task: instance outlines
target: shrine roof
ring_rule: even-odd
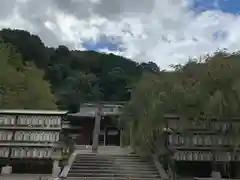
[[[52,110],[35,110],[19,109],[0,109],[0,114],[30,114],[28,115],[32,114],[32,115],[34,114],[35,115],[39,114],[44,115],[63,115],[68,113],[68,111],[64,111]]]
[[[68,116],[81,117],[95,117],[95,112],[79,112],[75,113],[69,113]]]

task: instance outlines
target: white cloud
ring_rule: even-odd
[[[5,27],[25,29],[38,34],[48,46],[63,44],[67,45],[71,48],[76,48],[83,49],[80,43],[89,39],[96,40],[102,35],[116,36],[122,40],[121,45],[125,52],[113,52],[133,59],[137,61],[154,61],[162,68],[168,68],[168,64],[183,63],[187,61],[189,56],[198,57],[213,52],[219,48],[227,48],[231,51],[235,51],[240,49],[240,36],[239,32],[240,16],[218,11],[206,11],[202,13],[195,13],[189,8],[192,4],[191,0],[140,0],[136,1],[132,0],[78,0],[65,2],[65,0],[44,0],[39,6],[39,1],[35,0],[22,1],[16,5],[17,9],[8,12],[15,12],[7,16],[5,11],[4,18],[0,19],[0,27]],[[226,35],[225,39],[217,39],[213,38],[213,34],[219,31],[223,31]],[[40,7],[36,12],[32,12],[33,7]],[[0,8],[8,2],[3,0],[4,4],[0,1]],[[101,50],[105,52],[110,52],[106,49]]]

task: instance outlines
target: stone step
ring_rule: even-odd
[[[129,170],[121,168],[118,169],[71,169],[70,172],[71,173],[99,173],[99,174],[104,173],[114,173],[112,174],[118,173],[122,174],[126,173],[131,174],[155,174],[157,175],[156,169],[154,172],[154,170],[150,171],[146,170],[140,171],[136,169],[135,170],[131,169]]]
[[[71,177],[77,175],[80,177],[90,176],[91,177],[99,177],[97,176],[102,177],[102,176],[113,177],[124,177],[128,176],[135,177],[159,177],[159,175],[155,173],[153,174],[148,174],[150,173],[146,174],[140,173],[121,172],[123,173],[114,172],[110,173],[106,172],[98,173],[100,172],[70,172],[68,176],[69,177]]]
[[[116,178],[110,177],[88,177],[87,179],[83,177],[68,177],[67,180],[160,180],[160,178],[145,178],[139,177],[141,178],[137,178],[131,177],[133,178],[129,179],[125,177],[120,177]]]
[[[71,173],[71,171],[68,175],[68,177],[96,177],[100,178],[105,177],[122,177],[129,178],[127,177],[143,178],[159,178],[159,175],[153,174],[152,175],[148,174],[133,174],[129,173],[131,174],[124,173],[126,174],[116,173],[100,173],[102,174],[96,173]]]
[[[135,173],[129,172],[115,172],[117,171],[113,172],[109,173],[111,172],[77,172],[73,171],[75,172],[69,172],[68,178],[69,177],[75,176],[73,177],[77,176],[76,175],[80,177],[90,176],[91,177],[99,177],[97,176],[102,177],[102,176],[109,177],[129,177],[127,176],[136,177],[158,177],[160,176],[156,173],[139,173],[133,172]]]
[[[105,161],[95,160],[91,161],[84,160],[80,161],[75,161],[74,164],[90,163],[94,163],[99,164],[99,163],[106,164],[118,164],[133,165],[137,164],[141,165],[143,164],[147,165],[151,165],[153,163],[149,162],[132,162],[116,161]]]
[[[100,151],[104,150],[105,151],[111,151],[109,150],[114,151],[127,151],[131,152],[133,150],[130,148],[122,148],[118,146],[99,146],[98,149]],[[92,150],[92,146],[88,145],[75,145],[75,147],[77,150],[88,149],[88,150]]]
[[[104,156],[99,156],[101,155],[97,156],[98,155],[94,156],[90,155],[92,156],[77,156],[76,159],[82,158],[89,159],[98,158],[102,159],[100,158],[105,159],[140,159],[147,160],[152,158],[144,158],[136,156],[108,156],[110,157]]]
[[[124,160],[114,159],[116,160],[112,159],[79,159],[74,161],[75,163],[82,162],[96,162],[111,163],[124,163],[122,162],[127,163],[131,163],[135,164],[134,163],[136,164],[141,163],[139,164],[146,163],[152,163],[151,161],[141,160],[142,159],[134,160]]]
[[[89,160],[94,159],[103,159],[114,160],[118,159],[116,160],[141,160],[148,161],[151,159],[149,158],[134,157],[128,156],[130,157],[126,156],[118,157],[114,157],[108,156],[110,157],[104,156],[78,156],[77,155],[76,160],[85,159]]]
[[[123,163],[126,164],[150,164],[150,162],[142,160],[142,161],[140,160],[136,161],[138,160],[133,161],[125,160],[127,161],[119,160],[113,160],[101,159],[97,159],[89,160],[83,159],[81,160],[77,160],[73,162],[76,163],[83,163],[81,162],[86,163],[84,162],[88,163],[86,162],[101,163],[106,164],[110,163],[123,164]]]
[[[120,150],[116,151],[110,150],[99,150],[98,153],[100,155],[105,155],[118,156],[122,156],[131,154],[129,152],[125,152]],[[76,152],[83,154],[93,154],[92,151],[93,150],[87,149],[76,149]]]
[[[103,159],[114,160],[118,159],[116,160],[134,160],[132,161],[136,160],[140,160],[149,161],[150,159],[151,158],[146,159],[148,158],[133,157],[129,156],[131,157],[124,156],[126,157],[114,157],[108,156],[110,157],[98,156],[78,156],[74,159],[79,160],[84,159],[88,160],[97,159]]]
[[[146,171],[156,171],[156,168],[154,166],[148,167],[150,166],[145,166],[141,167],[133,166],[125,167],[124,165],[123,169],[125,170],[132,171],[130,170]],[[99,170],[105,170],[107,168],[105,166],[85,166],[87,165],[79,166],[75,166],[75,165],[70,168],[72,169],[78,169],[85,170],[83,169]],[[117,168],[113,166],[110,166],[109,168],[108,166],[107,169],[111,170],[115,170]]]
[[[73,166],[96,166],[107,167],[116,166],[131,167],[156,167],[153,164],[141,163],[142,164],[138,163],[123,163],[125,162],[121,163],[111,163],[95,162],[74,162]]]
[[[76,156],[75,161],[82,161],[84,160],[89,161],[93,161],[97,160],[102,161],[120,161],[135,162],[147,162],[151,161],[150,159],[136,158],[130,158],[126,157],[122,158],[114,157],[101,157],[97,156],[95,157],[77,157]]]
[[[98,154],[89,153],[85,154],[79,154],[75,157],[77,158],[80,157],[93,158],[97,157],[110,158],[142,158],[142,157],[135,155],[128,155],[130,154],[122,155],[106,155]]]

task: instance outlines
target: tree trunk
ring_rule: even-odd
[[[102,113],[102,106],[103,105],[99,104],[97,110],[95,118],[95,125],[93,134],[93,138],[92,151],[93,153],[97,153],[98,151],[99,139],[100,129],[100,125]]]

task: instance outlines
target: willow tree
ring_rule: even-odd
[[[130,133],[131,146],[138,147],[143,150],[159,152],[160,151],[159,144],[163,133],[164,123],[164,115],[169,114],[175,114],[181,117],[183,122],[190,118],[197,122],[200,119],[207,121],[213,118],[220,120],[230,120],[233,118],[240,118],[240,61],[240,56],[238,53],[230,54],[223,52],[217,52],[212,56],[208,56],[203,63],[196,60],[190,61],[182,66],[177,66],[174,71],[168,72],[161,72],[157,75],[145,75],[136,86],[132,93],[132,97],[130,101],[126,106],[123,114],[121,123],[124,124],[125,130]],[[237,135],[231,132],[235,142],[233,149],[238,148],[240,141]]]
[[[121,123],[124,128],[124,132],[129,134],[129,136],[125,135],[125,137],[129,137],[131,146],[134,148],[139,147],[141,150],[149,152],[150,151],[157,151],[154,149],[158,146],[155,143],[158,135],[162,135],[158,132],[161,132],[165,126],[164,118],[164,114],[167,109],[171,109],[172,112],[179,107],[182,100],[181,92],[181,88],[173,83],[176,80],[178,72],[170,73],[163,72],[159,74],[145,74],[144,76],[136,86],[132,93],[132,97],[130,102],[126,105],[123,111],[124,112],[121,118]]]

